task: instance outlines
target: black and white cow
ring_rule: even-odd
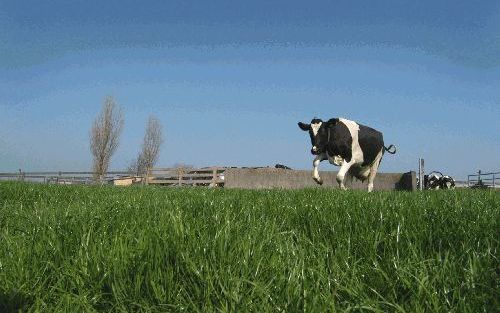
[[[313,179],[319,184],[323,183],[318,172],[319,163],[324,160],[329,160],[330,163],[341,167],[337,175],[336,179],[341,189],[346,189],[344,182],[346,177],[355,177],[362,181],[368,180],[368,190],[370,193],[373,189],[373,183],[384,152],[386,151],[392,154],[396,153],[396,149],[394,145],[390,145],[387,149],[384,145],[383,136],[381,132],[353,121],[341,118],[337,118],[331,119],[325,122],[320,119],[314,118],[309,125],[301,122],[297,123],[301,129],[309,132],[311,139],[312,146],[311,153],[316,156],[313,162]]]

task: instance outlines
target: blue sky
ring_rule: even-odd
[[[386,143],[398,145],[398,154],[384,157],[381,170],[386,172],[415,170],[419,156],[425,158],[428,170],[438,170],[462,178],[479,169],[500,171],[500,2],[412,1],[62,1],[2,1],[0,5],[0,171],[31,170],[86,170],[90,168],[89,129],[106,95],[112,95],[123,109],[125,124],[120,146],[112,161],[112,169],[123,169],[137,155],[148,116],[153,113],[163,124],[165,140],[158,166],[186,163],[201,166],[273,166],[276,162],[303,169],[311,168],[309,136],[299,130],[296,123],[314,118],[347,117],[383,131]]]

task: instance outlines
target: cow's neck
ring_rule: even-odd
[[[332,157],[338,155],[338,154],[335,150],[333,146],[329,144],[326,149],[327,156]]]
[[[328,137],[326,149],[325,149],[328,156],[332,156],[332,157],[337,155],[339,153],[336,153],[334,146],[334,144],[330,141],[331,137],[331,130],[329,127],[327,130]]]

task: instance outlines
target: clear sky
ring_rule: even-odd
[[[311,167],[310,142],[307,134],[298,129],[296,122],[320,118],[345,117],[382,130],[386,144],[396,144],[399,152],[394,156],[386,154],[380,169],[385,172],[416,170],[418,157],[425,157],[428,170],[438,170],[460,178],[478,170],[500,170],[500,1],[145,1],[20,1],[0,0],[0,171],[33,170],[86,170],[90,169],[89,129],[106,95],[112,95],[123,109],[125,124],[120,146],[112,161],[112,169],[123,169],[137,155],[148,116],[153,113],[163,124],[165,140],[158,165],[167,167],[180,162],[197,166],[274,166],[277,162],[303,170]],[[333,168],[325,162],[321,169]]]

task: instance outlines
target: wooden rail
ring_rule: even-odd
[[[12,180],[25,181],[49,183],[64,184],[89,184],[96,183],[94,176],[94,172],[82,171],[50,171],[26,172],[20,170],[18,172],[6,173],[0,173],[0,180]],[[117,178],[117,177],[130,175],[129,171],[109,171],[102,179],[99,183],[107,183]]]
[[[224,185],[224,171],[227,169],[223,167],[208,167],[206,168],[155,168],[147,175],[146,182],[148,184],[152,184],[168,186],[208,186],[213,187],[220,186],[220,187]]]
[[[62,184],[87,184],[102,183],[118,185],[127,185],[140,183],[145,184],[168,186],[206,186],[215,187],[224,185],[224,172],[226,168],[222,167],[207,167],[205,168],[153,168],[147,175],[141,176],[136,176],[127,171],[110,171],[101,180],[96,182],[94,178],[94,172],[82,171],[53,171],[25,172],[21,170],[17,172],[5,173],[0,173],[0,181],[5,180],[12,180]]]

